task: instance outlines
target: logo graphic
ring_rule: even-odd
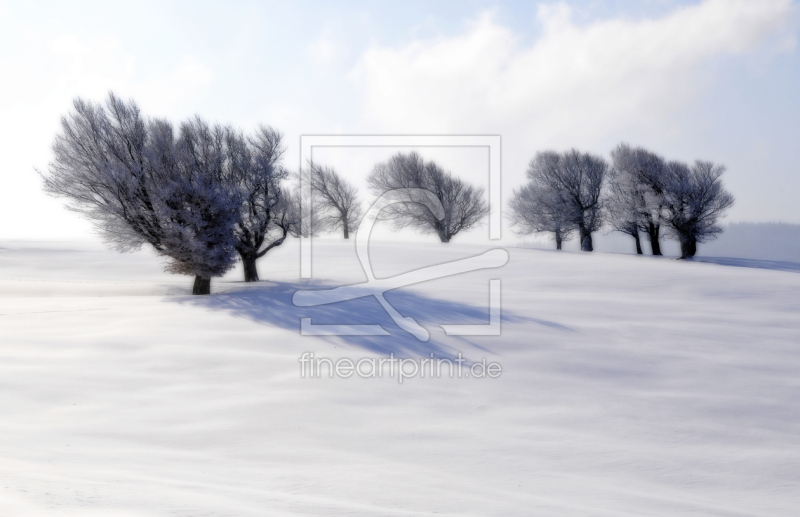
[[[409,188],[387,191],[370,208],[360,223],[356,236],[357,255],[369,281],[364,283],[321,290],[300,290],[293,295],[293,302],[296,306],[309,307],[351,300],[373,295],[396,324],[422,341],[428,341],[430,333],[412,317],[403,316],[383,297],[386,291],[426,281],[481,269],[502,267],[508,260],[508,252],[503,249],[493,249],[480,255],[446,263],[422,268],[392,277],[381,279],[375,278],[368,253],[369,241],[372,229],[381,211],[392,203],[416,203],[424,205],[440,220],[445,217],[444,207],[434,194],[426,190]],[[490,284],[490,323],[486,325],[440,325],[448,335],[474,336],[479,335],[500,335],[501,288],[499,279],[491,279]],[[309,318],[301,318],[301,335],[390,335],[381,325],[314,325]]]

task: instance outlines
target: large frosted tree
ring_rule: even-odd
[[[111,93],[104,106],[77,98],[73,103],[74,111],[61,119],[61,130],[56,136],[52,147],[54,158],[43,177],[45,190],[53,195],[67,198],[69,208],[82,214],[93,222],[106,242],[120,251],[135,250],[148,243],[167,260],[166,269],[170,272],[195,276],[193,294],[209,294],[211,277],[221,276],[235,264],[233,229],[236,218],[236,201],[225,185],[224,128],[210,127],[199,119],[193,119],[181,124],[178,136],[168,121],[156,119],[146,121],[133,101],[125,102]]]

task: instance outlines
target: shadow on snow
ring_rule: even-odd
[[[696,262],[710,263],[719,265],[776,270],[792,272],[800,272],[800,263],[784,261],[761,260],[737,258],[719,257],[710,257],[696,256],[692,259]]]
[[[330,288],[335,286],[312,280],[304,282],[262,282],[239,289],[207,296],[184,296],[170,299],[178,303],[188,304],[213,310],[220,310],[261,323],[300,332],[300,318],[310,317],[314,325],[343,325],[364,324],[381,325],[391,336],[321,336],[328,339],[340,339],[348,344],[382,355],[393,353],[400,357],[427,356],[431,353],[440,358],[451,358],[464,351],[454,345],[468,345],[487,350],[468,337],[446,336],[439,324],[489,324],[489,308],[431,298],[408,290],[397,290],[386,292],[384,298],[404,316],[411,316],[430,332],[430,340],[424,343],[398,327],[375,298],[371,296],[348,301],[311,307],[296,307],[291,300],[297,290]],[[552,322],[519,316],[504,310],[502,314],[502,322],[529,322],[547,326],[562,331],[573,331],[568,327]]]

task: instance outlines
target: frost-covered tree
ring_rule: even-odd
[[[734,202],[734,197],[724,189],[721,179],[726,166],[706,161],[696,161],[692,167],[680,162],[670,162],[667,166],[667,179],[664,184],[666,211],[665,219],[671,234],[680,242],[682,259],[690,259],[696,254],[697,244],[714,239],[723,230],[716,222]]]
[[[284,242],[292,226],[292,215],[288,190],[283,184],[290,174],[279,163],[286,149],[282,144],[282,134],[271,127],[261,126],[252,137],[246,137],[240,132],[229,129],[226,134],[226,147],[228,163],[227,185],[239,208],[234,229],[234,244],[243,264],[245,282],[259,281],[256,261]]]
[[[432,161],[426,162],[416,151],[406,154],[400,153],[390,158],[387,162],[376,165],[367,180],[373,194],[379,196],[390,190],[405,188],[420,188],[433,193],[441,203],[444,209],[444,217],[439,219],[424,206],[418,203],[394,203],[383,210],[381,218],[392,221],[396,228],[412,227],[428,233],[435,233],[443,243],[447,243],[459,232],[477,226],[488,213],[488,208],[483,198],[485,190],[477,188],[454,176]]]
[[[614,230],[632,236],[635,242],[636,254],[643,255],[640,236],[640,228],[642,217],[638,200],[642,198],[641,185],[635,181],[633,176],[612,168],[609,172],[609,185],[605,199],[605,204],[607,212],[607,221]]]
[[[74,111],[61,119],[61,131],[56,135],[53,145],[54,158],[43,177],[45,189],[49,194],[68,198],[68,207],[90,219],[106,242],[120,251],[136,250],[147,243],[168,260],[166,268],[170,272],[195,276],[193,294],[209,294],[211,277],[221,276],[234,265],[233,226],[235,222],[235,201],[224,186],[224,131],[220,127],[211,128],[197,119],[182,124],[176,137],[172,124],[164,120],[145,121],[134,101],[124,102],[111,92],[105,106],[77,99],[73,103]]]
[[[549,196],[557,197],[559,201],[555,206],[562,210],[561,219],[568,222],[570,227],[578,231],[582,251],[593,251],[592,234],[603,226],[604,209],[601,196],[608,165],[602,157],[597,156],[572,149],[562,153],[551,151],[540,152],[530,161],[527,173],[530,187],[542,192],[547,192]]]
[[[634,148],[623,142],[612,151],[613,186],[622,187],[615,193],[618,195],[612,216],[612,225],[620,231],[633,235],[632,231],[624,231],[617,227],[629,227],[631,210],[636,212],[638,229],[647,235],[651,246],[652,255],[661,255],[660,236],[665,206],[664,193],[664,183],[666,179],[667,169],[665,160],[658,155],[640,147]]]
[[[568,211],[560,194],[541,185],[530,183],[520,188],[515,190],[509,203],[509,218],[515,231],[520,234],[527,235],[534,233],[552,233],[556,243],[556,249],[561,250],[563,241],[570,238],[575,229],[573,223],[565,217]]]
[[[349,239],[350,230],[357,228],[362,216],[362,211],[357,188],[342,177],[333,168],[310,163],[303,176],[303,180],[310,183],[312,194],[314,200],[313,209],[315,224],[329,231],[342,230],[344,239]]]
[[[198,117],[181,124],[175,148],[175,174],[168,175],[164,184],[156,184],[160,191],[158,196],[163,204],[156,207],[160,209],[162,225],[166,230],[163,242],[167,257],[167,272],[196,276],[193,294],[210,294],[210,278],[221,276],[235,264],[234,243],[232,236],[236,215],[236,199],[225,187],[226,166],[225,161],[225,128],[218,126],[212,127]],[[158,153],[159,157],[168,157],[167,153]]]

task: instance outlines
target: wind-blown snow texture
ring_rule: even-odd
[[[212,284],[213,296],[189,297],[191,278],[166,275],[151,254],[120,255],[88,246],[0,242],[0,515],[136,516],[455,515],[516,516],[788,516],[800,506],[800,273],[600,253],[586,254],[511,248],[509,263],[503,269],[472,273],[388,293],[390,303],[431,330],[431,342],[423,343],[397,329],[375,300],[353,301],[329,307],[298,309],[290,303],[295,288],[364,281],[351,242],[316,240],[314,251],[314,281],[300,283],[296,239],[259,261],[261,284],[243,284],[239,270]],[[427,356],[462,352],[468,359],[498,361],[505,369],[500,379],[359,379],[301,379],[298,358],[306,350],[325,357]],[[373,243],[372,258],[378,277],[480,253],[484,249],[465,245]],[[503,280],[503,331],[501,337],[447,338],[436,324],[487,321],[488,278]],[[394,337],[327,338],[299,336],[299,318],[310,314],[316,323],[381,323]]]

